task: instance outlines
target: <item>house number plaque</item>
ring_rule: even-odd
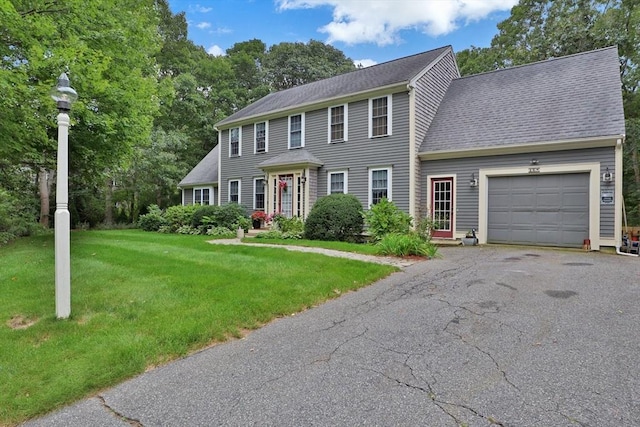
[[[540,173],[540,167],[530,167],[529,169],[529,173],[532,174],[536,173]]]

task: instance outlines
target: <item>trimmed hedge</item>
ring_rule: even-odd
[[[354,196],[349,194],[334,194],[322,197],[315,203],[306,220],[304,230],[305,238],[313,240],[339,241],[354,242],[358,241],[364,227],[363,212],[362,206],[358,199]]]

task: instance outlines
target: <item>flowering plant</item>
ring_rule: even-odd
[[[251,219],[254,220],[266,220],[267,218],[267,214],[263,211],[254,211],[251,215]]]
[[[278,184],[280,189],[285,190],[287,189],[287,181],[281,179]]]

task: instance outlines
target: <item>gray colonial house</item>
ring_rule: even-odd
[[[319,197],[333,193],[348,193],[356,195],[366,209],[386,197],[415,218],[429,215],[440,225],[436,237],[456,239],[475,227],[480,242],[576,247],[588,244],[596,251],[602,246],[619,246],[621,241],[622,181],[622,146],[625,134],[618,52],[612,47],[461,78],[451,46],[447,46],[268,95],[218,123],[219,141],[215,149],[178,185],[183,191],[183,204],[221,204],[235,202],[255,210],[305,217]]]

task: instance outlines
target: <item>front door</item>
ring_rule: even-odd
[[[285,175],[279,175],[278,186],[280,202],[280,208],[279,210],[285,217],[290,218],[294,216],[294,187],[293,185],[294,181],[292,173]]]
[[[445,178],[434,178],[431,182],[431,194],[432,218],[435,228],[433,233],[433,237],[448,238],[453,238],[453,216],[454,212],[453,205],[453,178],[449,177]]]

